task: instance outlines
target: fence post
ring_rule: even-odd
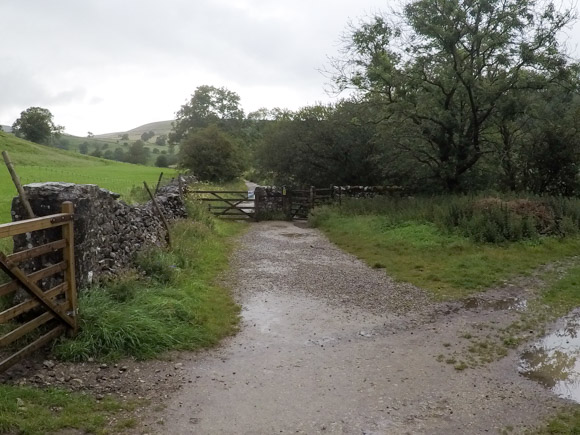
[[[309,208],[311,211],[314,207],[315,199],[315,188],[314,186],[310,186],[309,203]]]
[[[172,245],[169,225],[163,213],[150,189],[145,181],[143,183],[145,188],[151,199],[152,203],[160,218],[166,230],[166,238],[168,246],[171,248]]]
[[[24,207],[27,212],[29,218],[31,219],[36,217],[27,198],[26,194],[23,188],[19,178],[14,168],[12,161],[11,161],[7,151],[2,151],[2,155],[6,165],[7,169],[8,169],[14,184],[18,192],[21,201]]]
[[[282,207],[284,215],[286,220],[292,220],[292,192],[288,190],[286,186],[282,186]]]
[[[159,177],[158,180],[155,190],[155,195],[157,195],[159,190],[160,186],[164,173],[162,172],[161,172]]]
[[[74,241],[74,228],[73,219],[72,219],[62,226],[62,235],[66,244],[63,250],[63,255],[67,268],[65,272],[65,279],[67,283],[67,295],[66,295],[73,323],[73,329],[70,333],[74,336],[78,331],[78,323],[77,314],[78,314],[76,281],[75,270]],[[61,213],[74,214],[74,207],[72,202],[67,201],[62,204]]]
[[[182,202],[184,201],[183,184],[182,180],[181,175],[178,175],[178,182],[179,196]]]

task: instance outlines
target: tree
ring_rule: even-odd
[[[241,175],[243,169],[239,150],[234,140],[221,131],[214,124],[210,126],[192,133],[182,143],[179,154],[179,163],[181,167],[189,169],[202,180],[213,181],[228,181]]]
[[[218,124],[222,130],[231,132],[239,127],[244,115],[243,111],[240,106],[240,97],[236,93],[224,88],[219,88],[212,86],[204,85],[197,88],[188,103],[184,104],[176,114],[176,119],[173,125],[173,130],[169,137],[170,142],[176,143],[187,137],[189,133],[193,132],[197,129],[205,128],[211,124]]]
[[[261,171],[273,177],[275,183],[325,186],[331,184],[360,184],[369,185],[381,183],[385,178],[380,166],[382,152],[375,140],[376,128],[371,124],[361,122],[360,118],[365,109],[352,101],[344,101],[332,106],[313,106],[304,108],[288,117],[270,123],[264,133],[264,137],[256,152],[256,161]]]
[[[87,154],[88,152],[88,148],[89,144],[85,141],[79,145],[79,152],[82,154]]]
[[[155,136],[155,132],[151,130],[152,131],[144,132],[142,133],[141,138],[143,141],[144,142],[148,142],[151,138]]]
[[[158,167],[168,167],[168,159],[166,155],[159,155],[156,160],[154,164]]]
[[[130,146],[125,156],[125,161],[129,163],[140,164],[146,164],[149,157],[149,149],[145,147],[144,141],[137,140]]]
[[[13,133],[17,136],[36,143],[43,144],[49,144],[52,137],[58,137],[65,128],[61,126],[55,125],[53,121],[53,116],[48,109],[37,107],[30,107],[21,113],[19,118],[12,124]]]
[[[445,189],[452,191],[461,189],[464,176],[488,153],[494,152],[491,140],[496,132],[492,120],[509,92],[536,92],[567,75],[569,67],[557,41],[558,32],[573,19],[570,10],[558,11],[552,3],[538,4],[531,0],[417,0],[406,4],[396,23],[389,23],[384,16],[379,15],[350,32],[343,59],[335,60],[334,82],[339,90],[353,88],[359,91],[361,97],[378,108],[375,121],[382,124],[386,142],[404,152],[442,184]]]
[[[121,138],[121,140],[125,140],[125,141],[129,140],[129,135],[128,133],[124,133],[120,136]]]
[[[157,137],[155,141],[156,145],[161,146],[165,146],[167,143],[167,135],[161,135]]]
[[[539,101],[531,114],[534,118],[529,126],[523,141],[517,145],[521,154],[518,177],[523,189],[539,194],[562,195],[570,196],[576,194],[580,185],[579,171],[580,166],[580,100],[578,93],[569,93],[558,90],[548,90],[537,97]]]
[[[125,153],[123,149],[119,147],[115,149],[113,155],[113,159],[117,161],[125,161]]]

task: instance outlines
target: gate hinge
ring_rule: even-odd
[[[73,220],[73,216],[72,214],[69,214],[61,216],[51,218],[50,222],[53,224],[69,221]]]

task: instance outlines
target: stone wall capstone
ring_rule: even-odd
[[[84,185],[56,182],[27,184],[24,188],[32,208],[37,217],[60,213],[62,202],[69,201],[73,202],[75,213],[74,221],[75,235],[75,261],[77,285],[78,289],[87,288],[95,279],[112,276],[131,265],[137,253],[147,246],[166,246],[166,231],[151,202],[133,206],[119,200],[119,195],[94,185]],[[180,196],[177,182],[173,182],[168,185],[160,188],[156,200],[168,221],[186,217],[186,207]],[[60,228],[14,237],[14,252],[49,242],[60,238]],[[15,197],[12,203],[12,221],[27,219],[25,210],[19,198]],[[61,260],[45,256],[40,262],[27,265],[28,272],[48,266]],[[184,181],[184,186],[193,181],[191,178]]]

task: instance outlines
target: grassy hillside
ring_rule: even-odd
[[[23,184],[35,182],[54,181],[72,182],[83,184],[95,184],[120,194],[126,198],[130,198],[133,187],[141,187],[143,181],[147,181],[149,185],[155,185],[160,172],[159,168],[121,163],[104,159],[100,159],[36,144],[17,138],[12,135],[0,132],[0,151],[8,151]],[[12,197],[16,195],[16,190],[11,181],[9,173],[2,162],[0,170],[0,223],[10,222],[10,205]],[[162,169],[167,178],[175,176],[176,171],[168,169]]]
[[[171,123],[172,125],[173,120],[168,120],[166,121],[161,121],[149,123],[132,129],[124,132],[117,132],[95,135],[95,138],[102,139],[106,139],[115,140],[119,139],[125,133],[129,135],[129,140],[134,140],[139,139],[144,132],[153,131],[155,132],[155,136],[150,142],[154,142],[156,136],[169,134],[172,128]]]
[[[103,154],[108,151],[114,152],[119,147],[123,152],[127,152],[130,146],[136,139],[123,140],[119,139],[105,139],[93,137],[91,138],[68,135],[63,135],[59,140],[60,144],[59,148],[80,153],[80,148],[83,143],[87,145],[87,154],[91,155],[96,149],[100,150]],[[151,139],[145,143],[145,146],[150,149],[150,156],[147,165],[154,166],[158,155],[164,153],[168,153],[170,147],[166,146],[159,146],[155,144],[155,139]]]

